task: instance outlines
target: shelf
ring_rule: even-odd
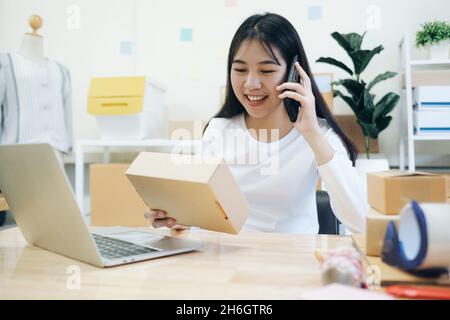
[[[450,140],[450,134],[428,134],[426,135],[413,135],[413,139],[417,141],[441,141]]]
[[[400,66],[403,77],[400,84],[404,98],[402,101],[402,108],[399,119],[400,134],[399,138],[399,165],[400,169],[405,169],[405,148],[407,147],[408,170],[415,171],[415,141],[421,141],[425,142],[432,141],[450,141],[450,132],[442,130],[433,130],[417,133],[414,127],[414,113],[413,108],[414,100],[413,87],[418,85],[418,83],[423,82],[427,85],[433,85],[434,79],[441,84],[438,85],[449,85],[450,58],[440,59],[411,59],[411,38],[409,34],[405,33],[399,45]],[[447,155],[450,153],[445,150]],[[438,74],[437,70],[440,70]]]
[[[445,59],[441,60],[411,60],[410,63],[411,66],[444,66],[448,65],[450,68],[450,59]]]

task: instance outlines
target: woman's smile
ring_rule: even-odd
[[[268,97],[268,95],[258,95],[254,94],[252,95],[248,94],[244,94],[245,98],[246,96],[247,104],[251,107],[259,107],[263,105],[266,101]]]

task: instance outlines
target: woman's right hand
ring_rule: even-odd
[[[144,217],[150,220],[152,225],[154,228],[167,227],[178,231],[185,230],[189,229],[189,227],[184,225],[177,224],[175,219],[171,217],[168,216],[166,211],[161,209],[149,209],[151,210],[146,210],[144,214]]]

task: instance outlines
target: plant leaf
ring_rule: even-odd
[[[333,65],[342,69],[351,75],[353,75],[353,71],[343,63],[333,58],[329,57],[322,57],[315,61],[318,62],[327,63]]]
[[[373,116],[374,108],[370,109],[364,109],[360,111],[357,115],[357,118],[363,122],[367,124],[372,124],[373,122]]]
[[[338,90],[334,90],[334,95],[335,97],[339,97],[343,99],[349,106],[356,115],[358,112],[358,108],[354,100],[350,97],[343,94]]]
[[[397,104],[400,98],[399,95],[396,94],[392,92],[388,92],[375,106],[374,119],[374,121],[377,121],[380,116],[385,116],[392,111]]]
[[[365,69],[375,54],[378,54],[385,48],[381,45],[371,50],[361,50],[355,51],[350,53],[350,56],[354,64],[355,72],[358,75],[362,73]]]
[[[386,72],[381,74],[375,77],[375,79],[370,82],[367,87],[367,91],[368,89],[370,91],[372,87],[376,84],[380,82],[388,79],[393,77],[397,75],[397,73],[388,71]]]
[[[361,127],[365,136],[368,136],[373,139],[377,139],[379,131],[376,125],[371,123],[366,123],[358,119],[358,123]]]
[[[378,120],[376,123],[376,126],[379,132],[380,132],[387,128],[390,123],[392,119],[392,117],[391,116],[387,116],[379,119]]]
[[[348,92],[352,95],[354,101],[357,101],[364,89],[364,86],[359,82],[353,79],[341,79],[343,80],[335,81],[334,84],[344,86]]]
[[[350,51],[360,50],[361,46],[361,44],[365,35],[365,31],[362,35],[360,35],[356,33],[342,34],[337,32],[333,32],[331,35],[346,52],[348,53],[352,52]]]
[[[364,109],[373,109],[375,108],[373,100],[374,100],[375,96],[376,95],[370,94],[370,93],[366,88],[364,91],[364,98],[363,96],[364,102]]]

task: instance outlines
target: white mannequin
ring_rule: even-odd
[[[29,19],[29,23],[34,32],[30,33],[25,33],[20,47],[18,53],[22,56],[36,63],[43,64],[48,60],[44,57],[43,43],[43,38],[41,35],[37,34],[37,30],[42,27],[43,22],[41,17],[37,15],[32,15]]]
[[[23,37],[22,43],[17,52],[21,56],[37,64],[46,64],[48,61],[44,55],[43,42],[43,37],[37,33],[37,30],[41,28],[43,24],[42,18],[38,15],[32,15],[29,19],[29,24],[33,31],[32,33],[25,33]],[[61,151],[55,150],[60,164],[64,168],[64,164]]]

